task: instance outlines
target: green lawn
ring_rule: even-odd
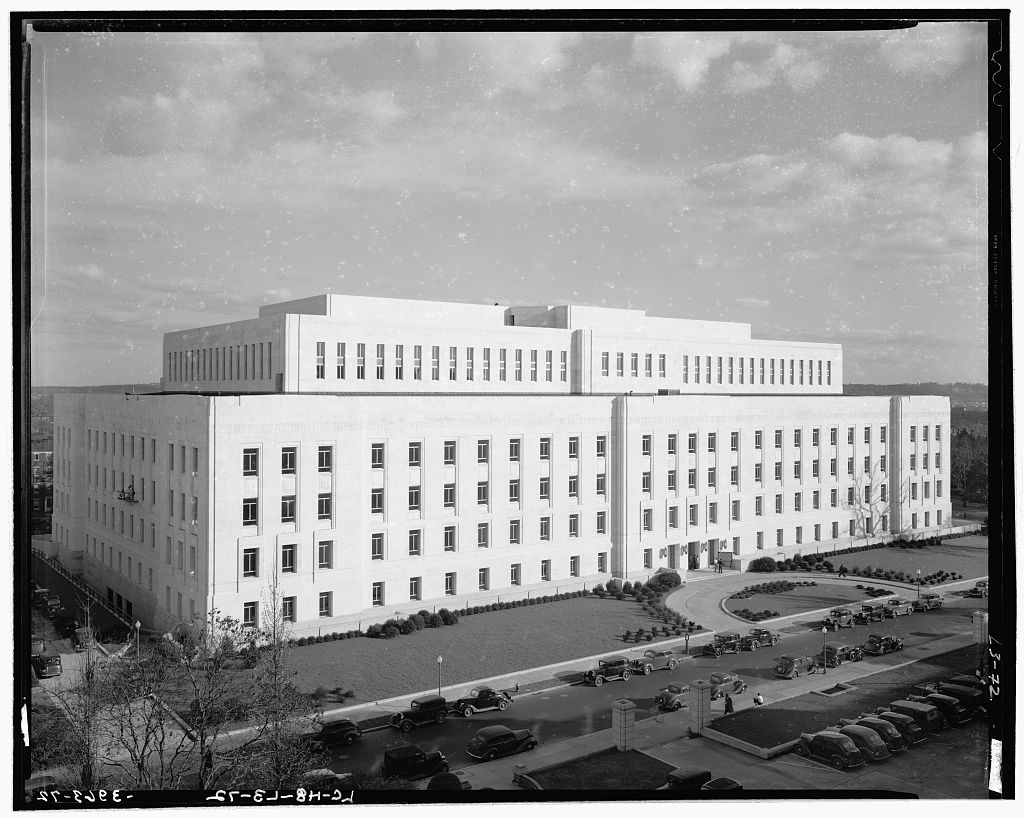
[[[634,750],[622,752],[612,748],[601,753],[581,759],[573,760],[541,772],[528,774],[545,790],[653,790],[664,784],[668,773],[674,768],[670,765]]]
[[[871,550],[829,558],[837,570],[841,564],[845,565],[848,572],[854,567],[865,568],[869,567],[896,571],[901,570],[911,576],[920,568],[923,576],[941,570],[962,574],[966,579],[988,575],[988,538],[980,535],[945,541],[938,545],[919,548],[887,548]]]
[[[831,583],[815,580],[818,584],[813,587],[802,587],[776,594],[756,594],[745,599],[726,599],[725,606],[730,613],[745,608],[757,612],[765,610],[776,611],[782,616],[851,603],[857,603],[871,599],[864,591],[842,583]],[[865,581],[866,586],[872,584]]]
[[[293,648],[293,664],[300,673],[296,683],[301,690],[313,692],[319,685],[331,690],[339,686],[356,694],[347,703],[362,703],[438,686],[437,655],[442,655],[442,686],[446,686],[627,648],[621,638],[625,631],[656,624],[631,598],[621,601],[610,598],[583,597],[462,617],[456,625],[420,631],[391,639],[356,638]],[[661,636],[652,643],[629,643],[628,647],[647,646],[666,639]]]

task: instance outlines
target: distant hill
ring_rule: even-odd
[[[53,399],[55,394],[80,392],[113,393],[134,392],[140,394],[160,392],[160,383],[148,383],[144,384],[119,384],[73,387],[47,386],[33,386],[31,392],[31,438],[33,451],[48,451],[52,449]]]
[[[950,397],[951,405],[975,408],[987,408],[988,400],[988,388],[987,384],[971,383],[941,383],[930,382],[926,383],[876,384],[844,384],[844,394],[849,396],[898,395],[938,395]]]

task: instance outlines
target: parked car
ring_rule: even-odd
[[[50,589],[40,586],[33,589],[33,603],[34,607],[44,607],[46,598],[51,594]]]
[[[43,609],[47,616],[52,618],[56,616],[57,612],[63,608],[63,604],[59,595],[50,592],[44,599]]]
[[[814,758],[830,764],[836,769],[840,770],[858,767],[865,763],[865,759],[857,746],[850,737],[838,732],[826,730],[814,734],[802,733],[792,751],[798,755]]]
[[[961,703],[972,717],[976,715],[984,715],[986,711],[987,697],[982,691],[974,688],[943,682],[918,686],[923,693],[938,693],[954,698]]]
[[[62,665],[60,656],[56,654],[33,654],[31,658],[31,663],[37,677],[41,679],[51,677],[62,675]]]
[[[739,694],[745,692],[748,686],[746,682],[740,677],[730,673],[714,672],[710,674],[709,680],[711,687],[710,699],[713,700],[724,697],[726,693],[735,694]]]
[[[381,770],[381,775],[384,779],[393,778],[413,779],[427,777],[449,770],[449,766],[443,753],[437,752],[426,752],[416,745],[403,745],[385,750]]]
[[[688,706],[688,701],[690,689],[688,685],[673,682],[667,687],[660,690],[655,699],[660,709],[669,710],[677,710],[682,708]]]
[[[898,651],[903,649],[904,645],[903,639],[899,637],[888,635],[870,634],[867,641],[863,646],[863,653],[870,655],[883,655],[892,652]]]
[[[390,719],[391,725],[408,733],[414,727],[433,722],[440,724],[446,720],[448,713],[448,704],[442,696],[434,695],[426,695],[412,700],[409,710],[396,713]]]
[[[314,733],[308,734],[305,738],[308,742],[316,744],[324,748],[330,748],[342,745],[350,745],[363,736],[363,730],[352,720],[345,718],[323,723],[320,730]]]
[[[913,605],[909,601],[896,598],[887,600],[885,608],[885,613],[888,618],[894,618],[898,616],[909,615],[913,613]]]
[[[63,608],[55,613],[54,618],[54,625],[55,629],[62,638],[70,638],[80,626],[75,613],[71,610]]]
[[[823,626],[835,631],[842,627],[851,628],[854,626],[854,614],[851,610],[843,608],[831,609],[828,616],[823,620]]]
[[[740,649],[740,635],[735,632],[723,632],[715,635],[713,642],[704,645],[702,651],[702,655],[719,657],[726,653],[738,653]]]
[[[852,661],[859,661],[863,659],[863,649],[859,646],[852,646],[834,642],[830,642],[825,645],[824,650],[814,657],[816,664],[831,668],[840,666],[843,662]]]
[[[987,580],[982,580],[977,582],[974,587],[964,592],[964,597],[977,598],[986,598],[989,594],[989,586]]]
[[[712,774],[709,770],[693,767],[679,767],[667,773],[665,784],[657,789],[662,790],[668,789],[679,790],[688,790],[693,791],[700,790],[704,785],[712,780]]]
[[[731,790],[736,789],[743,790],[742,784],[734,779],[727,777],[717,777],[703,784],[700,788],[703,791]]]
[[[786,654],[778,658],[773,669],[774,674],[783,678],[790,679],[798,677],[803,673],[816,673],[818,668],[818,664],[814,656],[801,656]]]
[[[876,716],[872,717],[868,716],[855,719],[840,719],[839,726],[858,726],[873,730],[882,740],[890,752],[899,752],[907,748],[908,744],[895,725]]]
[[[631,677],[632,673],[629,660],[620,656],[616,656],[598,661],[598,668],[589,670],[584,673],[584,681],[589,684],[600,686],[607,680],[621,679],[626,682]]]
[[[468,718],[478,711],[495,709],[504,711],[512,701],[511,695],[503,691],[497,691],[489,687],[473,687],[466,696],[460,698],[450,705],[452,711],[459,713]]]
[[[910,716],[882,709],[874,714],[862,713],[860,718],[876,717],[893,725],[900,733],[909,746],[924,741],[927,737],[925,730]]]
[[[928,693],[924,695],[908,695],[909,701],[931,704],[938,709],[949,725],[962,723],[971,719],[973,715],[954,697],[941,693]]]
[[[925,701],[912,700],[908,698],[891,702],[888,706],[876,708],[877,715],[889,711],[911,717],[923,731],[929,734],[937,732],[948,727],[948,721],[935,705]]]
[[[853,616],[856,623],[863,624],[878,621],[882,621],[886,616],[884,603],[876,602],[870,602],[862,605],[860,610]]]
[[[754,628],[749,630],[746,638],[750,637],[756,639],[759,646],[775,646],[782,638],[780,634],[763,628]]]
[[[958,685],[983,691],[987,691],[988,685],[985,681],[975,676],[959,674],[948,679],[948,683]]]
[[[838,732],[850,738],[857,746],[863,756],[872,761],[881,761],[889,758],[891,754],[882,738],[873,730],[864,726],[848,725],[840,728]]]
[[[943,600],[939,594],[932,593],[921,594],[920,598],[914,601],[913,606],[915,612],[932,610],[941,608],[943,604]]]
[[[533,750],[537,745],[537,740],[530,730],[526,729],[513,730],[503,725],[491,725],[478,731],[468,743],[466,751],[468,755],[474,758],[488,761],[525,751]]]
[[[673,670],[679,661],[674,651],[662,649],[647,649],[641,657],[630,661],[631,670],[636,673],[649,674],[654,670],[666,669]]]

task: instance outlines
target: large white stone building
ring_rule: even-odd
[[[326,295],[264,307],[256,319],[166,334],[164,341],[162,393],[149,395],[63,394],[55,396],[53,536],[59,558],[131,616],[160,629],[214,610],[254,623],[274,584],[297,634],[346,630],[401,613],[580,588],[615,578],[646,578],[659,569],[725,564],[739,568],[755,556],[832,550],[857,541],[932,534],[949,525],[949,400],[941,397],[843,397],[841,346],[751,339],[747,324],[652,318],[639,311],[577,307],[502,307]]]

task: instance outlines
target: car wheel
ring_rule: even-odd
[[[508,701],[503,699],[498,702],[498,709],[503,712],[508,706]]]
[[[676,701],[673,706],[673,710],[678,710],[682,708],[682,703],[678,701]]]
[[[403,721],[401,724],[402,731],[407,733],[411,731],[413,724],[409,721]]]
[[[796,678],[800,676],[800,674],[799,670],[795,670],[794,673],[794,678]]]
[[[843,759],[838,755],[834,755],[831,759],[831,763],[834,768],[838,770],[843,770],[845,767],[845,763]]]
[[[471,717],[474,713],[474,709],[470,706],[466,706],[462,711],[462,715],[467,718]]]
[[[651,665],[647,664],[645,664],[643,670],[644,675],[649,675],[652,671],[653,669]]]
[[[834,661],[833,667],[837,667],[841,666],[842,662],[842,659],[838,658]]]
[[[624,681],[628,681],[631,677],[631,673],[628,669],[623,671],[622,676],[622,680]]]
[[[345,744],[352,744],[355,740],[356,736],[354,734],[350,734],[346,736],[345,740]]]
[[[771,641],[771,645],[774,647],[777,643],[779,641],[777,638],[773,638]]]
[[[537,745],[536,742],[531,742],[526,745],[525,749],[526,751],[530,751],[536,749]]]
[[[792,750],[799,756],[808,757],[808,749],[802,742],[798,742]]]
[[[668,664],[668,668],[670,671],[674,670],[677,664],[676,660],[670,660]]]
[[[446,763],[442,763],[438,768],[440,772],[445,772],[445,773],[449,771],[449,765]]]
[[[498,756],[497,752],[492,750],[486,754],[485,759],[487,761],[491,761],[495,760]]]
[[[754,642],[753,641],[750,645],[750,649],[752,652],[757,650],[758,646],[758,643]]]
[[[447,717],[447,713],[444,711],[437,712],[436,721],[439,724],[443,723]]]
[[[594,685],[598,687],[604,684],[604,678],[601,676],[597,676],[594,680]]]

